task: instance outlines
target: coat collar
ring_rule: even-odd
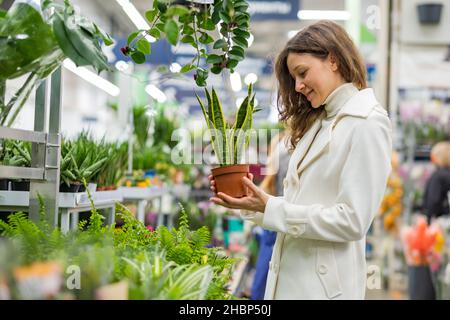
[[[354,117],[367,118],[368,116],[375,106],[379,104],[375,97],[373,90],[369,88],[357,92],[349,99],[339,111],[334,120],[326,132],[319,132],[321,128],[321,122],[317,121],[311,128],[299,143],[292,157],[293,163],[290,163],[290,172],[297,172],[297,174],[290,178],[298,179],[301,172],[320,156],[329,144],[331,140],[333,130],[339,121],[343,118],[349,116]],[[314,141],[310,148],[310,144]]]

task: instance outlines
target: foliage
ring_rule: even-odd
[[[188,227],[187,215],[182,216],[179,229],[168,230],[162,227],[152,233],[140,222],[136,220],[124,206],[117,204],[117,213],[124,223],[120,228],[103,225],[103,218],[93,205],[89,222],[80,222],[79,229],[63,235],[58,228],[53,228],[46,223],[44,207],[41,200],[41,220],[36,223],[30,220],[22,213],[11,214],[6,222],[0,221],[0,234],[14,240],[17,250],[15,266],[2,261],[0,272],[13,272],[18,263],[31,264],[38,261],[59,261],[64,269],[70,266],[79,266],[82,271],[81,290],[75,290],[75,295],[71,298],[86,299],[96,298],[100,287],[120,281],[126,281],[128,285],[128,298],[133,299],[232,299],[226,288],[234,260],[221,256],[218,249],[205,247],[209,240],[209,234],[204,228],[193,232]],[[47,279],[40,273],[32,280],[44,282],[39,287],[44,289]],[[12,286],[22,280],[14,276],[6,281]],[[6,254],[1,246],[1,262]],[[173,249],[173,243],[179,243],[180,249]],[[173,255],[175,251],[179,253],[181,259]],[[13,298],[22,298],[18,292]],[[64,294],[74,294],[73,290]],[[88,196],[93,203],[88,190]],[[186,253],[192,253],[191,258]]]
[[[31,167],[31,143],[17,140],[4,140],[1,155],[1,159],[4,165],[10,166],[27,167]]]
[[[213,88],[211,93],[205,87],[205,92],[207,99],[207,109],[203,104],[198,95],[196,95],[203,112],[204,117],[211,135],[213,149],[218,161],[221,166],[239,163],[243,153],[248,146],[249,142],[249,133],[252,128],[253,113],[260,111],[254,107],[255,95],[252,95],[252,85],[250,84],[248,88],[248,94],[237,111],[234,125],[232,126],[226,122],[222,108],[221,102]]]
[[[195,69],[194,78],[198,86],[206,86],[206,80],[210,71],[216,74],[221,73],[223,69],[229,69],[233,72],[238,63],[243,60],[250,36],[249,29],[250,16],[247,11],[249,4],[244,0],[214,0],[214,4],[200,4],[195,1],[179,1],[172,1],[154,0],[152,9],[147,11],[144,15],[150,24],[149,30],[139,30],[129,35],[127,46],[121,49],[123,53],[130,56],[135,63],[144,63],[146,55],[151,54],[151,44],[147,39],[148,34],[158,40],[164,34],[168,42],[175,47],[179,42],[191,45],[197,51],[193,60],[182,67],[181,72],[186,73]],[[206,45],[212,45],[215,52],[210,54],[207,50]],[[213,38],[216,28],[221,32],[219,38]],[[208,67],[204,68],[199,64],[203,58]]]
[[[42,13],[29,4],[25,3],[15,3],[0,21],[0,94],[4,91],[5,81],[30,73],[23,85],[7,103],[2,96],[0,103],[0,125],[11,126],[20,111],[25,103],[34,87],[56,70],[66,57],[74,61],[77,66],[91,66],[99,72],[103,70],[111,70],[108,65],[107,58],[103,53],[100,44],[100,40],[106,45],[112,45],[112,39],[94,23],[85,17],[77,15],[69,0],[65,0],[63,5],[50,0],[45,0],[43,4]]]
[[[150,129],[151,120],[147,113],[149,109],[149,106],[135,105],[132,110],[133,114],[133,126],[137,144],[139,149],[144,148],[146,145],[148,138],[149,129]]]

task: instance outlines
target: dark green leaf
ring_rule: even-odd
[[[238,36],[243,37],[247,39],[250,37],[250,33],[246,31],[239,28],[238,28],[234,30],[233,29],[233,33]]]
[[[235,5],[235,10],[238,11],[242,12],[246,12],[246,10],[247,10],[249,6],[247,2],[241,1],[243,2],[236,2]]]
[[[206,62],[210,64],[214,64],[221,63],[222,61],[222,57],[218,55],[214,54],[210,54],[207,59]]]
[[[129,35],[127,41],[127,45],[129,46],[132,41],[138,36],[140,32],[138,31],[139,32],[134,32]]]
[[[153,22],[158,12],[156,11],[158,10],[148,10],[150,11],[146,11],[145,14],[146,19],[151,23]]]
[[[191,43],[189,44],[195,43],[195,39],[191,36],[189,35],[184,36],[181,40],[182,43]]]
[[[145,55],[147,55],[151,53],[151,46],[149,42],[144,38],[143,38],[136,42],[136,48]]]
[[[220,49],[225,48],[229,45],[228,44],[224,39],[220,39],[216,41],[213,46],[214,49]]]
[[[220,74],[222,70],[223,69],[219,66],[215,66],[211,68],[211,72],[214,74]]]
[[[145,63],[145,56],[142,52],[138,51],[136,51],[131,54],[131,56],[132,60],[136,63],[138,64],[142,64]]]
[[[161,23],[157,23],[155,26],[157,29],[163,32],[164,32],[165,23],[159,22]]]
[[[206,33],[202,33],[202,34],[199,39],[199,42],[203,44],[208,44],[213,42],[214,40],[213,38]]]
[[[183,34],[187,35],[191,35],[194,34],[194,29],[188,25],[184,25],[183,30],[182,29]]]
[[[238,64],[239,61],[238,60],[230,59],[229,59],[227,63],[227,68],[235,68]]]
[[[158,1],[157,6],[158,10],[162,13],[164,14],[167,10],[167,8],[166,4],[159,2]]]
[[[211,19],[214,24],[215,24],[219,23],[220,19],[221,19],[219,13],[220,12],[218,8],[219,7],[215,7],[215,8],[212,15],[211,14]]]
[[[219,12],[219,16],[221,20],[225,23],[229,23],[231,20],[230,16],[224,12],[220,11],[222,12]]]
[[[179,29],[177,24],[176,22],[172,20],[168,20],[165,25],[164,27],[164,31],[166,35],[167,39],[169,43],[175,46],[177,44],[178,40]]]
[[[247,48],[248,47],[248,43],[246,39],[242,37],[238,36],[234,37],[232,39],[233,42],[241,47]]]
[[[232,47],[231,50],[232,51],[237,51],[241,53],[243,57],[245,53],[243,48],[239,46],[236,45]]]

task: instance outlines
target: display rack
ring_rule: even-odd
[[[168,193],[168,189],[164,187],[148,187],[144,188],[136,187],[120,187],[119,190],[121,193],[124,201],[137,202],[137,211],[136,218],[143,223],[145,223],[145,208],[149,202],[159,198],[158,223],[157,221],[158,226],[163,224],[162,203],[162,196]]]
[[[52,75],[50,80],[44,80],[39,86],[36,91],[34,125],[34,131],[16,129],[0,126],[0,139],[13,139],[32,142],[31,157],[31,168],[26,168],[0,165],[0,178],[23,179],[30,179],[30,191],[28,195],[29,215],[31,219],[35,221],[39,220],[39,207],[40,209],[39,197],[42,197],[46,210],[46,217],[50,224],[56,226],[58,223],[58,200],[60,172],[60,157],[61,89],[61,68],[58,68]],[[2,101],[4,99],[5,91],[0,92]],[[6,87],[6,82],[2,84],[3,89]],[[47,97],[51,98],[47,102]],[[49,108],[46,107],[49,102]]]
[[[92,205],[87,193],[83,193],[59,193],[58,205],[61,218],[56,221],[60,221],[61,231],[65,233],[72,229],[76,229],[78,224],[78,218],[79,212],[91,211]],[[109,191],[93,192],[91,196],[92,202],[96,209],[105,209],[106,213],[106,224],[113,224],[115,221],[115,203],[123,199],[120,191],[117,190],[113,191]],[[0,209],[4,211],[17,211],[27,209],[30,205],[30,192],[26,191],[0,191]]]

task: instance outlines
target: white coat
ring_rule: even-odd
[[[292,154],[284,184],[284,197],[269,197],[264,213],[247,211],[241,213],[243,218],[255,222],[265,228],[278,232],[270,264],[265,293],[265,299],[364,299],[366,284],[365,236],[379,208],[391,169],[391,126],[387,113],[376,100],[372,88],[359,91],[353,87],[355,91],[340,109],[328,129],[314,137],[320,128],[320,121],[316,122],[300,141]],[[313,140],[311,147],[307,150]]]

